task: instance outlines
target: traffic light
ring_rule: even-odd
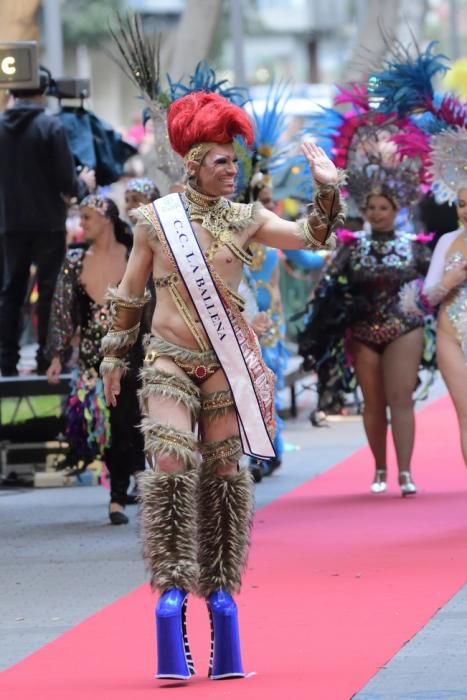
[[[37,46],[36,42],[0,42],[0,89],[24,89],[26,90],[38,88],[40,84],[39,76],[38,57]]]

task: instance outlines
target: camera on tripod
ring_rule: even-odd
[[[37,46],[36,42],[0,42],[0,89],[24,89],[26,90],[38,88],[40,83]]]
[[[82,101],[90,96],[90,79],[67,78],[62,78],[52,79],[46,94],[58,98],[59,100],[66,99],[78,99]]]
[[[90,80],[84,79],[63,77],[54,79],[48,70],[39,65],[37,42],[0,42],[0,89],[6,89],[10,91],[19,90],[35,90],[45,84],[46,94],[60,99],[77,99],[82,101],[90,96]]]

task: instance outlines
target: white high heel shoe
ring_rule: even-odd
[[[373,483],[371,484],[370,491],[375,494],[385,493],[387,489],[387,470],[383,469],[376,469]]]
[[[407,471],[400,471],[398,477],[401,494],[404,497],[410,495],[415,495],[417,492],[416,486],[412,480],[410,471],[406,470]]]

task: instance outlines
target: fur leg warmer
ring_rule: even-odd
[[[241,585],[241,577],[246,564],[249,545],[253,511],[253,491],[252,480],[249,470],[243,469],[232,475],[220,476],[204,466],[199,483],[199,563],[200,567],[199,594],[206,597],[215,591],[222,590],[231,594],[238,592]]]
[[[189,592],[197,591],[198,578],[197,545],[197,504],[198,472],[194,469],[181,473],[168,473],[149,470],[142,473],[138,478],[138,485],[140,497],[140,510],[144,557],[151,576],[152,587],[163,592],[171,588],[179,588]]]

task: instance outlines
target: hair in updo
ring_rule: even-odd
[[[133,237],[130,228],[127,223],[120,218],[118,207],[111,198],[94,194],[89,194],[79,204],[79,209],[88,208],[94,209],[111,221],[113,225],[115,238],[120,243],[131,249],[133,242]]]

